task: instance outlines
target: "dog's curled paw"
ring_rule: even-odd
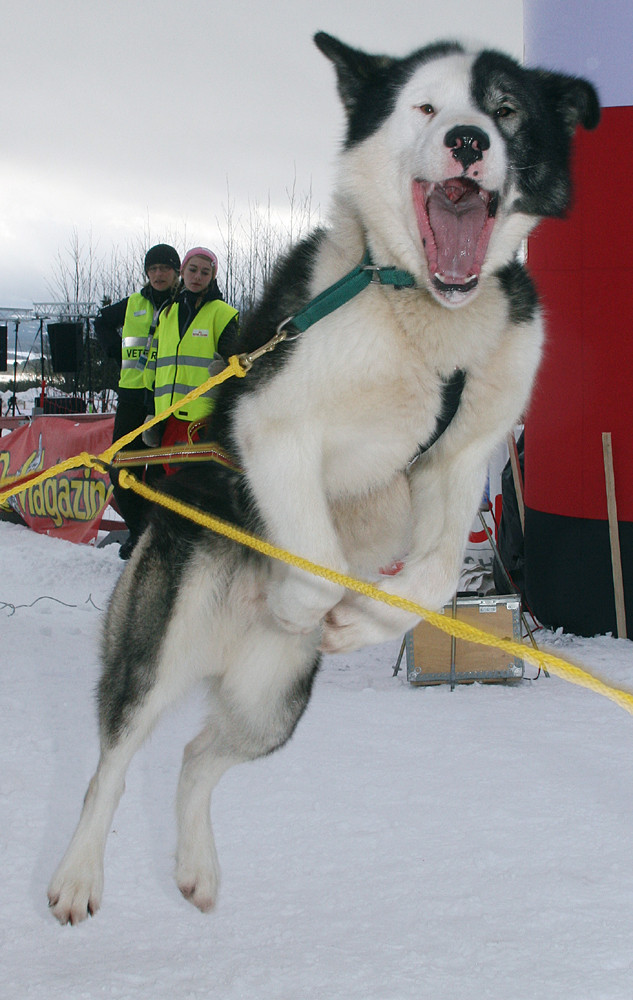
[[[365,646],[377,644],[400,636],[413,627],[417,620],[413,615],[396,607],[386,605],[371,598],[355,594],[348,595],[327,614],[325,618],[320,648],[322,652],[329,654],[351,652]]]

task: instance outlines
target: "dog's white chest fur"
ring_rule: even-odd
[[[236,420],[238,438],[244,445],[242,457],[247,467],[254,454],[267,449],[266,439],[273,440],[281,428],[291,428],[294,441],[302,440],[304,449],[315,448],[313,461],[319,466],[328,497],[361,496],[387,484],[433,435],[442,406],[444,384],[458,368],[482,378],[487,364],[491,364],[507,323],[507,309],[502,298],[485,294],[468,308],[457,313],[441,308],[422,290],[372,287],[325,319],[299,339],[289,363],[261,390],[248,397],[240,406]],[[472,336],[472,327],[479,327],[477,338]],[[480,327],[482,313],[486,315],[486,324]]]

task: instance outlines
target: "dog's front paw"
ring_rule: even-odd
[[[337,653],[350,652],[368,645],[373,645],[400,636],[414,626],[419,619],[409,613],[398,608],[386,605],[371,598],[353,594],[348,595],[326,615],[320,647],[324,653]]]
[[[305,574],[300,575],[295,571],[291,571],[285,579],[278,583],[272,583],[267,596],[267,605],[275,621],[283,630],[296,634],[308,634],[317,628],[328,611],[336,604],[343,592],[343,587],[315,578],[305,578]]]

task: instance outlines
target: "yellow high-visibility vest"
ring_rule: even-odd
[[[122,358],[119,387],[129,389],[144,389],[142,358],[146,353],[146,346],[154,318],[155,308],[151,301],[146,298],[140,293],[133,293],[128,300],[122,332]]]
[[[206,381],[209,376],[208,366],[216,353],[220,336],[230,321],[238,316],[238,311],[221,299],[205,302],[196,314],[181,339],[179,332],[178,314],[179,304],[175,304],[161,314],[144,374],[144,386],[154,392],[155,411],[158,415]],[[214,404],[213,389],[173,413],[175,417],[188,421],[202,420],[212,412]]]

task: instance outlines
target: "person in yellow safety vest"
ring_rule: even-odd
[[[180,259],[175,247],[159,243],[148,250],[143,263],[147,281],[140,292],[136,292],[116,303],[102,307],[94,323],[95,334],[108,356],[116,359],[121,366],[113,438],[113,442],[142,425],[146,414],[143,369],[158,320],[160,309],[171,300],[179,279]],[[150,505],[131,490],[125,490],[119,486],[117,474],[111,476],[115,500],[129,530],[129,536],[120,547],[119,554],[124,560],[129,557],[144,527]],[[132,450],[144,447],[139,437],[124,447]]]
[[[149,360],[144,371],[145,386],[152,392],[154,412],[158,416],[208,379],[210,371],[220,371],[237,348],[239,335],[238,311],[223,300],[216,278],[218,265],[217,256],[207,248],[195,247],[184,256],[181,271],[181,284],[174,302],[163,309],[160,315]],[[162,447],[189,443],[191,425],[203,420],[212,413],[214,389],[176,410],[161,424],[148,429],[143,436],[147,444],[157,444],[156,430],[159,434]],[[165,465],[167,473],[174,471],[174,467]]]

